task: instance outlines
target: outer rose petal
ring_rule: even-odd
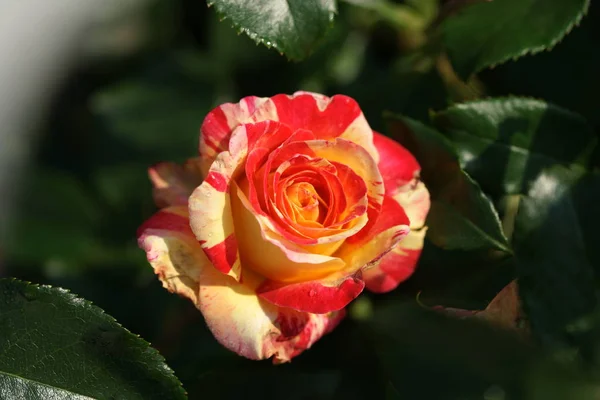
[[[421,169],[416,159],[410,152],[397,142],[377,132],[373,132],[373,143],[380,155],[378,166],[384,181],[386,194],[393,196],[397,192],[398,188],[407,184],[417,177]]]
[[[383,256],[378,265],[364,271],[363,276],[367,289],[376,293],[384,293],[395,289],[399,284],[407,279],[411,276],[415,269],[422,250],[426,229],[425,227],[420,230],[413,230],[393,249],[390,252]]]
[[[210,330],[219,342],[227,348],[250,359],[264,359],[272,357],[274,363],[286,362],[308,348],[324,334],[332,330],[344,316],[343,311],[320,315],[304,313],[278,307],[256,297],[255,288],[258,281],[250,274],[243,284],[237,282],[232,278],[215,270],[197,242],[189,226],[185,208],[175,207],[162,210],[149,219],[139,230],[139,244],[147,253],[148,259],[165,287],[171,291],[190,299],[202,313]]]
[[[387,193],[391,194],[396,202],[401,205],[409,218],[411,231],[394,249],[383,257],[379,263],[372,268],[366,270],[363,275],[367,287],[371,292],[382,293],[393,290],[402,282],[410,277],[414,271],[421,253],[426,232],[425,220],[430,207],[430,198],[429,193],[423,182],[418,180],[420,168],[415,158],[404,148],[396,142],[375,132],[375,144],[382,155],[379,167],[383,175]]]
[[[269,98],[261,98],[253,96],[242,98],[239,103],[226,103],[212,110],[206,117],[201,127],[200,144],[199,149],[203,167],[203,172],[207,172],[210,166],[220,152],[229,150],[229,144],[230,138],[233,132],[238,126],[248,123],[254,123],[269,120],[277,121],[278,119],[275,107]]]
[[[306,92],[297,92],[290,96],[282,94],[269,98],[262,98],[251,96],[244,98],[238,103],[226,103],[216,108],[209,113],[202,124],[200,142],[200,156],[202,160],[202,170],[205,174],[219,152],[228,150],[229,138],[236,127],[242,124],[259,122],[269,120],[282,122],[290,126],[292,130],[303,129],[312,130],[320,139],[330,139],[338,137],[352,141],[366,149],[377,162],[379,155],[373,144],[372,132],[356,101],[346,96],[338,95],[331,98],[318,94]]]
[[[402,207],[392,198],[386,195],[384,199],[380,216],[371,230],[369,235],[356,242],[350,242],[346,241],[340,248],[336,255],[346,262],[346,271],[354,271],[361,269],[363,272],[373,267],[410,232],[409,221]]]
[[[322,280],[288,284],[283,284],[271,281],[266,281],[257,289],[257,293],[263,298],[274,304],[300,311],[321,314],[341,310],[354,299],[363,291],[365,284],[359,275],[343,278],[336,281]]]
[[[172,205],[187,205],[188,199],[194,189],[202,183],[203,177],[201,171],[199,158],[187,160],[182,166],[169,162],[165,162],[157,164],[150,168],[148,172],[151,181],[154,187],[153,194],[156,205],[160,208]]]
[[[301,129],[306,129],[314,132],[318,139],[327,139],[342,138],[353,142],[366,149],[376,162],[379,161],[379,155],[373,144],[372,135],[373,133],[358,104],[354,99],[343,95],[336,95],[330,98],[320,94],[300,91],[290,95],[281,94],[270,98],[276,107],[279,121],[290,126],[292,130]]]
[[[423,182],[418,182],[415,187],[414,181],[399,189],[394,198],[403,208],[409,217],[411,232],[393,250],[382,258],[379,264],[365,271],[363,275],[367,288],[371,291],[378,293],[383,293],[393,290],[402,282],[409,278],[416,268],[422,249],[427,228],[423,225],[430,206],[430,199],[429,194]]]
[[[410,227],[412,230],[421,228],[425,225],[426,218],[430,208],[430,195],[424,183],[415,179],[408,184],[400,188],[393,197],[403,208],[410,220]]]

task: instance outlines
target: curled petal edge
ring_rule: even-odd
[[[267,359],[272,357],[274,363],[288,362],[293,358],[312,346],[318,339],[336,327],[346,314],[342,310],[325,314],[316,314],[304,313],[274,305],[257,296],[256,289],[261,280],[247,273],[244,283],[240,283],[214,269],[189,228],[182,224],[182,217],[186,212],[185,207],[172,207],[160,211],[139,228],[138,239],[140,247],[145,250],[149,261],[165,288],[191,300],[202,313],[209,328],[217,340],[225,347],[238,354],[251,359]]]

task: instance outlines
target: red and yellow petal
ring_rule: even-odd
[[[386,194],[393,196],[399,188],[407,184],[419,175],[421,168],[414,156],[409,151],[396,141],[377,132],[373,132],[373,142],[380,156],[378,166],[382,176],[386,190]]]
[[[302,142],[297,142],[291,143],[282,150],[277,156],[280,160],[275,159],[273,163],[283,162],[290,154],[305,154],[311,157],[322,158],[332,163],[341,164],[345,165],[356,175],[362,179],[366,186],[368,203],[367,212],[368,220],[365,218],[366,225],[357,234],[353,231],[348,236],[352,235],[352,240],[357,241],[370,231],[380,211],[385,191],[382,178],[377,166],[376,160],[363,148],[355,143],[342,138],[337,138],[333,140],[313,140]],[[317,243],[324,243],[332,240],[326,236],[318,239]]]
[[[356,276],[350,276],[335,280],[328,279],[287,284],[274,281],[266,281],[256,290],[260,297],[276,305],[300,311],[318,314],[322,314],[341,310],[359,295],[363,291],[365,284],[361,278],[360,273]]]
[[[165,162],[157,164],[148,169],[149,177],[153,185],[153,196],[156,204],[159,208],[175,205],[187,205],[188,199],[194,189],[202,183],[203,177],[200,166],[200,158],[194,158],[186,161],[182,166],[175,163]]]
[[[345,266],[322,278],[308,281],[292,283],[269,280],[263,283],[258,289],[259,295],[270,302],[279,306],[312,313],[325,313],[341,309],[360,294],[365,286],[362,276],[363,271],[367,272],[386,258],[394,249],[397,244],[409,233],[408,218],[398,203],[390,197],[385,197],[382,212],[383,218],[379,218],[371,230],[371,236],[365,237],[363,241],[350,244],[345,242],[335,254],[344,261]],[[398,258],[390,258],[391,262],[398,261]],[[408,243],[407,251],[412,245],[412,241]],[[393,276],[401,279],[402,275],[398,274]]]
[[[238,126],[249,123],[254,123],[269,120],[278,121],[276,110],[272,102],[269,98],[261,98],[253,96],[242,98],[239,103],[226,103],[212,110],[206,117],[201,127],[200,144],[199,149],[205,174],[219,153],[225,151],[229,151],[229,144],[230,138],[233,132]]]
[[[191,195],[188,202],[191,228],[205,253],[215,268],[221,272],[233,276],[236,280],[241,280],[241,267],[231,208],[229,188],[232,181],[238,175],[247,155],[247,148],[249,133],[246,126],[242,125],[235,129],[229,140],[229,150],[220,152],[211,166],[202,184]]]
[[[283,236],[300,245],[309,245],[339,242],[345,238],[354,235],[367,224],[366,212],[368,205],[367,190],[364,181],[346,165],[318,158],[312,159],[302,155],[297,155],[280,166],[274,174],[269,190],[271,198],[269,204],[269,215],[275,223]],[[298,208],[289,204],[288,199],[286,185],[288,181],[294,182],[298,181],[300,185],[305,184],[311,188],[306,193],[313,193],[315,214],[320,217],[315,221],[305,221],[299,213]],[[318,194],[315,186],[320,189]]]
[[[189,199],[189,206],[191,227],[206,254],[216,269],[237,279],[241,280],[241,267],[238,246],[231,207],[230,186],[235,179],[243,175],[244,168],[249,150],[264,137],[277,132],[286,132],[281,124],[271,121],[264,121],[259,123],[239,125],[229,137],[228,150],[219,153],[212,164],[203,183],[193,192]]]
[[[365,271],[373,267],[390,251],[403,239],[408,235],[410,231],[408,218],[403,209],[392,197],[385,196],[380,216],[375,222],[368,235],[363,237],[357,241],[346,241],[335,254],[344,261],[346,265],[345,269],[349,274],[359,270]]]
[[[416,179],[411,182],[399,188],[393,197],[403,208],[407,215],[410,221],[410,229],[421,229],[425,224],[427,215],[431,205],[430,195],[428,190],[423,182]]]
[[[343,268],[345,264],[340,258],[329,256],[327,249],[320,248],[318,252],[311,253],[304,248],[287,240],[276,232],[270,218],[255,213],[243,190],[234,183],[231,198],[236,234],[239,238],[239,246],[243,259],[244,268],[249,269],[271,280],[288,283],[319,279]]]
[[[147,253],[148,260],[165,287],[172,292],[177,293],[191,300],[202,313],[210,330],[218,341],[230,350],[251,359],[266,359],[272,357],[274,363],[287,362],[308,348],[322,336],[332,330],[344,316],[344,311],[315,315],[282,308],[263,300],[256,295],[256,286],[260,281],[250,274],[243,284],[236,281],[231,277],[220,273],[213,268],[211,262],[205,255],[186,221],[186,209],[178,206],[162,210],[147,221],[139,230],[139,244]]]
[[[402,282],[409,278],[416,268],[422,249],[426,232],[425,222],[430,206],[430,197],[429,192],[423,182],[418,179],[420,168],[416,160],[406,149],[396,142],[375,132],[375,144],[382,157],[379,166],[383,176],[386,187],[386,191],[402,208],[409,219],[410,233],[377,263],[362,273],[368,290],[378,293],[383,293],[394,289]]]
[[[137,234],[139,246],[146,251],[147,258],[165,288],[172,292],[187,298],[195,303],[198,303],[198,289],[199,269],[195,266],[205,261],[205,257],[202,253],[198,254],[193,254],[187,251],[187,247],[199,247],[190,229],[187,207],[183,206],[173,206],[161,210],[144,223],[138,230]]]
[[[372,131],[357,102],[348,96],[336,95],[330,98],[320,94],[299,91],[291,95],[280,94],[271,98],[276,108],[279,121],[290,126],[292,130],[305,129],[312,131],[318,139],[330,140],[336,138],[342,138],[353,142],[364,148],[375,160],[379,161],[379,156],[373,144]]]
[[[367,289],[376,293],[385,293],[394,289],[401,283],[406,280],[411,276],[415,269],[421,253],[426,232],[426,227],[419,230],[413,230],[388,253],[382,257],[378,264],[371,268],[364,271],[363,276]]]

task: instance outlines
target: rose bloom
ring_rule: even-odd
[[[415,158],[401,145],[371,129],[356,102],[347,96],[337,95],[330,98],[319,94],[298,92],[293,95],[279,95],[269,98],[246,97],[236,104],[223,104],[209,113],[201,126],[199,156],[181,165],[162,163],[151,168],[149,174],[154,186],[154,198],[160,210],[138,229],[139,242],[164,287],[191,300],[203,315],[209,328],[219,342],[227,348],[250,359],[272,358],[275,363],[289,361],[335,327],[344,316],[344,308],[366,288],[375,292],[389,292],[412,274],[421,251],[426,229],[424,225],[430,203],[428,190],[419,179],[420,167]]]

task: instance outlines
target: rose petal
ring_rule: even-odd
[[[189,299],[197,304],[198,299],[198,289],[199,269],[195,266],[198,261],[206,258],[194,255],[187,260],[180,250],[185,242],[190,242],[192,246],[199,246],[190,231],[187,207],[183,206],[176,206],[163,209],[155,214],[139,228],[137,234],[139,246],[146,251],[148,260],[166,289]],[[174,259],[181,262],[166,262],[171,260],[165,259],[165,252],[169,249]],[[152,237],[164,235],[161,241]],[[184,247],[183,252],[188,254]]]
[[[149,176],[154,188],[153,195],[156,205],[160,208],[172,205],[187,205],[188,199],[194,189],[202,183],[203,177],[201,171],[199,158],[187,160],[183,165],[169,162],[163,162],[155,165],[148,170]]]
[[[318,138],[329,139],[338,137],[347,139],[366,149],[377,162],[380,158],[373,142],[372,131],[355,100],[347,96],[337,95],[331,98],[318,94],[300,91],[290,95],[278,95],[271,98],[262,98],[251,96],[241,99],[239,103],[226,103],[212,110],[205,119],[201,127],[200,150],[200,156],[202,160],[203,171],[205,174],[219,152],[228,150],[229,139],[234,129],[241,124],[261,122],[267,120],[280,121],[290,126],[292,130],[305,129],[315,132]]]
[[[367,210],[368,220],[364,228],[350,238],[353,241],[360,241],[362,237],[368,234],[376,220],[379,214],[383,200],[384,192],[383,180],[377,166],[376,162],[365,149],[355,143],[345,139],[339,138],[330,141],[324,140],[316,140],[290,143],[279,156],[283,158],[285,153],[296,154],[305,154],[314,157],[324,158],[328,161],[346,165],[366,183],[367,190],[368,206]],[[318,239],[318,243],[323,243],[331,240],[326,236]]]
[[[206,116],[201,127],[200,144],[199,148],[200,156],[203,161],[203,172],[207,173],[208,169],[216,158],[219,153],[224,151],[228,151],[230,138],[234,130],[242,124],[253,123],[269,120],[277,121],[278,119],[275,107],[269,98],[261,98],[253,96],[242,98],[239,103],[225,103],[214,109]]]
[[[285,162],[277,169],[274,175],[271,191],[275,192],[275,195],[284,196],[285,190],[280,188],[279,178],[285,172],[297,170],[298,174],[292,174],[293,177],[306,175],[307,171],[315,172],[327,186],[331,200],[329,205],[328,216],[324,227],[322,223],[314,226],[298,223],[287,214],[284,209],[279,209],[276,203],[276,199],[271,200],[269,206],[271,219],[275,222],[278,231],[285,237],[295,243],[302,245],[336,243],[359,232],[367,223],[366,211],[368,206],[367,191],[364,180],[346,165],[322,159],[310,159],[302,155],[298,155]]]
[[[273,304],[283,307],[290,308],[299,311],[320,314],[341,310],[361,293],[365,286],[365,284],[361,278],[352,276],[336,281],[323,280],[286,284],[273,281],[265,281],[257,290],[259,296]]]
[[[315,133],[317,139],[327,139],[342,138],[355,143],[364,148],[377,163],[379,156],[373,144],[372,131],[365,118],[357,102],[348,96],[336,95],[330,98],[320,94],[299,91],[290,96],[282,94],[272,97],[271,99],[276,108],[279,121],[290,126],[292,130],[301,129],[306,129]]]
[[[284,126],[277,122],[269,121],[265,121],[254,124],[239,125],[230,136],[228,150],[219,153],[209,170],[204,181],[192,194],[189,199],[189,204],[191,227],[207,256],[218,270],[239,280],[241,276],[241,269],[234,225],[231,209],[229,188],[233,180],[242,175],[248,153],[261,139],[281,130]]]
[[[346,264],[345,270],[350,274],[358,270],[366,270],[374,266],[395,246],[410,232],[409,224],[409,220],[401,206],[391,197],[385,195],[380,216],[377,220],[367,236],[362,237],[360,241],[346,241],[335,254],[343,260]]]
[[[431,205],[429,192],[424,183],[415,179],[411,182],[399,188],[393,198],[402,206],[410,221],[410,229],[419,229],[423,227]]]
[[[345,267],[336,271],[329,275],[320,279],[311,281],[294,283],[279,283],[275,281],[267,281],[258,288],[258,292],[261,297],[280,306],[313,313],[319,313],[337,310],[344,307],[362,292],[365,284],[361,278],[361,273],[364,269],[367,274],[369,269],[377,266],[409,232],[408,219],[400,205],[394,199],[385,196],[381,216],[372,228],[370,237],[365,237],[363,242],[349,244],[345,242],[335,254],[345,261]],[[411,247],[413,242],[409,242],[407,249]],[[418,235],[414,238],[419,241]]]
[[[215,270],[197,242],[186,221],[185,208],[180,207],[161,210],[141,227],[139,233],[139,244],[147,253],[148,259],[159,278],[167,289],[190,299],[202,313],[210,330],[218,341],[226,348],[250,359],[264,359],[272,357],[274,363],[286,362],[308,348],[323,335],[333,329],[343,317],[344,311],[318,315],[298,312],[290,309],[280,308],[261,299],[256,295],[255,288],[259,281],[249,274],[243,285],[230,277]]]
[[[376,293],[385,293],[394,289],[402,282],[409,278],[415,269],[422,250],[426,229],[425,227],[419,230],[411,230],[407,236],[394,248],[388,253],[382,257],[379,263],[373,267],[364,271],[363,276],[367,289]]]
[[[252,270],[270,279],[287,283],[317,279],[330,274],[343,268],[345,264],[340,258],[328,256],[324,251],[312,253],[301,247],[287,240],[276,232],[269,218],[254,213],[249,200],[241,189],[235,183],[232,190],[232,206],[235,224],[236,235],[240,238],[239,243],[240,252],[243,256],[244,267]]]
[[[397,192],[398,188],[407,184],[417,177],[421,169],[416,159],[409,151],[396,141],[377,132],[373,132],[373,142],[380,156],[378,166],[382,176],[386,190],[386,194],[393,196]]]

